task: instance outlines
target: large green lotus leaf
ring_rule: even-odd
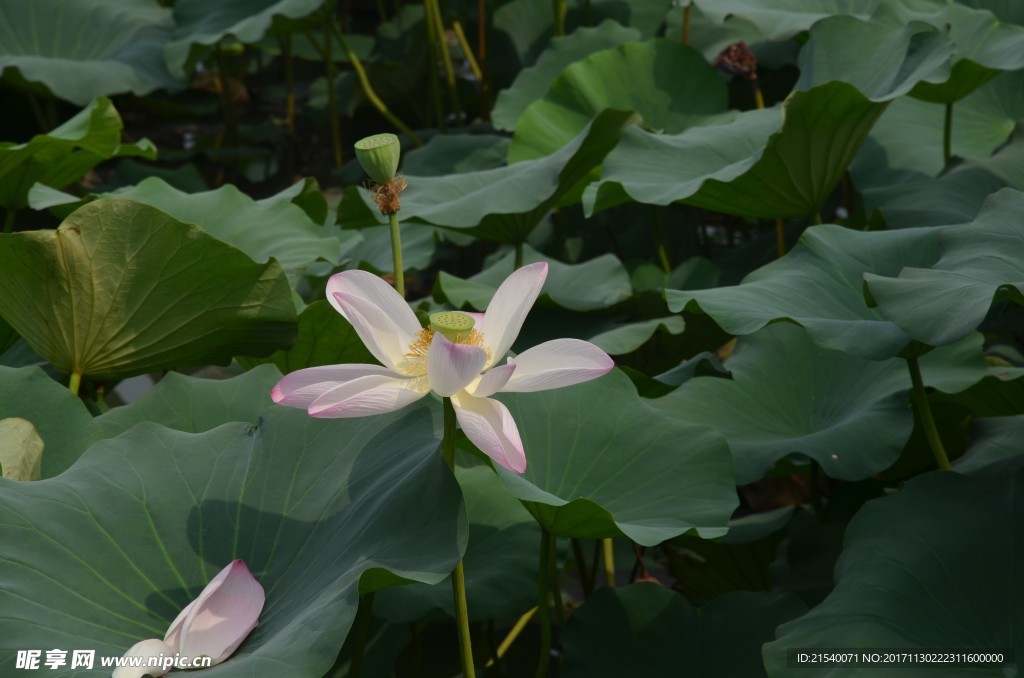
[[[698,4],[676,4],[670,11],[666,18],[666,37],[682,36],[686,8],[689,7],[689,19],[690,23],[689,44],[701,52],[711,63],[727,47],[738,42],[745,42],[755,54],[760,67],[772,69],[788,64],[793,64],[800,46],[794,41],[774,41],[764,35],[756,24],[736,16],[731,16],[725,21],[708,16]]]
[[[492,23],[494,28],[489,44],[491,76],[503,87],[516,77],[521,69],[534,65],[545,50],[551,45],[554,38],[552,6],[550,0],[513,0],[502,3],[494,12]],[[608,19],[640,31],[642,38],[652,38],[659,32],[671,4],[670,0],[568,0],[565,24],[567,34],[571,34],[585,26],[592,26]]]
[[[642,545],[653,545],[696,528],[703,536],[720,536],[737,503],[732,463],[724,440],[713,430],[675,420],[643,402],[627,376],[615,369],[600,379],[563,389],[525,394],[500,394],[496,397],[507,405],[518,426],[529,465],[522,476],[497,467],[496,471],[507,489],[522,502],[544,528],[560,537],[601,538],[624,534]]]
[[[886,104],[873,102],[848,83],[833,82],[792,94],[781,108],[745,111],[727,122],[694,127],[676,135],[655,134],[638,128],[628,129],[617,147],[605,158],[601,180],[587,187],[582,197],[588,215],[631,200],[663,206],[678,201],[719,212],[757,218],[802,217],[816,214],[831,193]]]
[[[604,109],[634,110],[642,117],[644,126],[671,134],[678,133],[727,109],[728,97],[726,86],[721,77],[697,50],[672,40],[656,39],[641,43],[630,42],[591,54],[565,68],[542,97],[529,104],[514,123],[515,131],[509,151],[509,163],[515,163],[550,155],[572,141]]]
[[[544,256],[529,247],[523,246],[523,264],[547,261],[549,268],[544,292],[557,304],[569,310],[584,311],[610,307],[627,299],[631,296],[629,275],[622,263],[612,255],[607,254],[579,264],[566,264]],[[438,276],[437,285],[446,300],[456,308],[468,306],[479,311],[485,310],[491,298],[501,284],[514,270],[514,253],[509,253],[487,269],[465,280],[441,271]]]
[[[394,576],[435,583],[451,570],[465,545],[465,521],[460,492],[439,454],[428,407],[378,417],[323,421],[293,409],[269,408],[257,426],[234,422],[199,435],[176,431],[145,423],[114,439],[97,443],[60,477],[35,483],[0,482],[0,556],[7,565],[0,599],[5,613],[0,623],[0,673],[12,674],[16,649],[64,647],[97,650],[98,655],[119,655],[138,640],[161,636],[181,609],[232,559],[243,559],[268,593],[258,627],[229,661],[208,671],[210,676],[224,678],[274,674],[287,665],[288,676],[318,678],[332,665],[355,615],[360,586],[372,590]],[[108,676],[98,666],[96,671],[58,672],[62,676]]]
[[[229,422],[246,422],[256,424],[262,412],[273,405],[270,395],[271,390],[281,378],[281,372],[272,365],[262,365],[230,379],[205,379],[188,376],[170,371],[150,390],[130,404],[112,409],[95,419],[103,437],[112,438],[143,422],[155,422],[172,429],[192,433],[203,433]]]
[[[283,374],[310,367],[347,363],[360,363],[377,364],[377,360],[369,352],[349,322],[326,301],[320,300],[309,305],[298,315],[298,326],[295,344],[287,349],[281,349],[265,358],[246,358],[241,360],[246,366],[272,362]]]
[[[507,137],[494,134],[474,134],[437,134],[423,146],[402,155],[401,171],[408,177],[438,176],[493,169],[505,165],[509,141]]]
[[[968,7],[952,2],[920,1],[905,0],[901,2],[880,4],[876,17],[880,20],[898,26],[903,26],[910,22],[924,22],[931,25],[937,32],[946,33],[956,46],[951,76],[947,83],[922,82],[914,88],[913,95],[932,102],[947,103],[959,100],[992,78],[1000,71],[1016,70],[1024,67],[1024,27],[1003,23],[987,10]]]
[[[120,190],[106,196],[126,199],[152,206],[165,212],[181,222],[198,225],[209,234],[240,249],[257,262],[265,263],[273,256],[288,273],[294,273],[321,258],[335,265],[339,261],[341,246],[338,238],[329,236],[325,229],[316,223],[297,205],[291,202],[290,196],[273,196],[256,202],[230,183],[212,191],[190,194],[179,190],[156,177],[146,179],[136,186]]]
[[[47,134],[41,134],[22,144],[0,143],[0,205],[8,209],[19,209],[27,206],[29,190],[37,183],[59,189],[79,180],[92,168],[105,160],[115,157],[138,155],[155,158],[155,148],[145,139],[137,145],[121,143],[122,120],[108,98],[100,97],[92,102],[76,115]]]
[[[57,383],[37,367],[12,368],[0,366],[0,419],[19,418],[29,421],[43,440],[42,478],[54,477],[63,472],[95,441],[101,437],[99,427],[82,402],[65,387]]]
[[[685,321],[680,316],[669,316],[665,317],[627,323],[602,332],[591,337],[589,341],[611,355],[624,355],[635,351],[648,341],[660,331],[673,335],[680,335],[685,329]]]
[[[710,19],[719,23],[740,20],[751,23],[757,27],[765,39],[776,40],[786,39],[809,29],[819,21],[838,14],[867,19],[875,12],[882,0],[775,0],[769,4],[758,0],[695,0],[695,5]]]
[[[851,176],[869,203],[875,193],[907,183],[937,176],[945,165],[942,148],[945,107],[909,97],[896,99],[878,122],[850,167]],[[1024,100],[1018,95],[1024,86],[1024,71],[1003,73],[956,104],[953,110],[951,139],[953,155],[971,161],[985,161],[1009,139],[1019,121],[1024,120]]]
[[[793,677],[878,674],[877,666],[860,671],[823,666],[790,667],[787,656],[789,648],[829,648],[846,647],[942,649],[953,648],[999,648],[1011,651],[1007,660],[1019,666],[1024,659],[1024,639],[1021,635],[1024,594],[1018,568],[1024,557],[1022,537],[1024,477],[1021,473],[994,481],[982,481],[947,472],[935,472],[911,480],[895,495],[868,502],[846,528],[844,550],[835,569],[836,588],[825,600],[806,615],[779,627],[776,639],[764,646],[764,661],[770,677]],[[907,668],[906,673],[950,678],[973,675],[1013,676],[1016,669],[930,666],[926,671]]]
[[[987,201],[973,223],[941,229],[938,243],[941,257],[927,266],[909,266],[894,274],[866,273],[864,277],[881,314],[914,339],[933,346],[948,344],[967,336],[979,326],[994,302],[1004,300],[1024,303],[1024,240],[1020,227],[1024,216],[1024,193],[1004,188]]]
[[[892,24],[886,22],[862,20],[846,14],[820,20],[811,28],[808,41],[799,55],[800,78],[795,86],[798,90],[833,81],[842,81],[852,85],[873,101],[889,101],[910,91],[920,83],[943,83],[951,76],[949,62],[956,47],[946,34],[920,22]]]
[[[776,320],[789,320],[803,326],[818,345],[868,359],[883,360],[899,354],[911,340],[906,333],[866,304],[863,289],[863,277],[866,272],[894,276],[907,266],[929,266],[939,259],[939,229],[911,229],[899,231],[860,232],[834,225],[822,225],[806,230],[796,247],[783,258],[754,271],[738,285],[698,291],[665,290],[668,307],[674,312],[686,311],[707,313],[725,330],[734,335],[750,334]]]
[[[516,617],[536,604],[536,585],[538,566],[537,548],[541,540],[541,530],[530,514],[506,491],[491,469],[483,465],[468,468],[458,467],[456,473],[466,505],[469,527],[468,545],[464,557],[464,564],[470,620],[475,622],[490,619]],[[374,603],[374,614],[396,624],[407,624],[422,620],[438,611],[454,617],[450,576],[441,583],[431,586],[419,584],[388,589],[377,594]]]
[[[873,361],[816,346],[803,328],[780,322],[740,340],[737,351],[726,364],[734,378],[693,377],[671,393],[650,403],[679,420],[711,426],[725,437],[733,453],[738,484],[757,482],[777,461],[795,452],[815,459],[830,477],[846,480],[859,480],[890,467],[898,458],[913,429],[913,417],[906,397],[912,383],[904,360],[897,358],[884,361]],[[975,335],[952,351],[927,354],[922,360],[926,385],[955,393],[982,379],[987,373],[981,356],[980,335]]]
[[[972,424],[972,441],[966,453],[955,461],[954,470],[964,475],[995,478],[1005,477],[1024,468],[1024,415],[979,419]]]
[[[77,210],[56,229],[0,235],[0,287],[8,292],[0,296],[0,313],[35,350],[62,371],[112,379],[163,369],[228,360],[234,355],[264,355],[294,340],[295,310],[287,280],[276,261],[260,265],[238,250],[154,208],[125,200],[97,200]]]
[[[492,123],[497,130],[513,131],[521,115],[533,102],[542,98],[560,74],[570,65],[600,51],[615,47],[627,42],[639,41],[642,37],[640,31],[625,27],[615,21],[607,20],[595,27],[582,27],[565,36],[553,37],[548,46],[533,65],[522,70],[509,88],[499,92],[491,116]]]
[[[275,22],[308,17],[324,5],[324,0],[176,0],[173,6],[174,31],[165,49],[167,64],[172,73],[183,76],[204,48],[211,46],[230,36],[245,44],[252,44],[260,41],[271,29]]]
[[[147,0],[0,0],[0,64],[0,71],[16,70],[24,80],[45,85],[56,97],[84,106],[97,96],[130,92],[136,95],[144,95],[160,88],[175,88],[181,85],[169,73],[165,63],[163,51],[173,26],[171,11]]]
[[[1015,0],[956,0],[961,4],[979,9],[983,9],[992,12],[1000,21],[1011,24],[1024,25],[1024,6]]]
[[[389,229],[373,228],[365,228],[357,233],[358,240],[354,240],[350,251],[346,253],[353,263],[365,264],[370,268],[383,273],[391,273],[394,267],[392,243]],[[405,270],[425,270],[429,268],[437,248],[438,228],[414,222],[407,222],[400,225],[403,266]]]
[[[919,226],[935,226],[968,222],[977,218],[986,200],[1002,188],[1024,189],[1024,133],[1016,132],[1010,141],[987,159],[958,162],[939,177],[933,178],[914,172],[897,173],[881,172],[881,176],[872,178],[879,183],[874,187],[864,189],[862,193],[866,209],[879,212],[888,228],[905,228]]]
[[[19,341],[20,337],[18,335],[10,325],[0,317],[0,356]]]
[[[638,120],[636,113],[609,110],[601,113],[574,140],[547,157],[495,169],[434,177],[410,177],[409,185],[402,197],[401,217],[461,231],[492,241],[512,243],[522,242],[556,204],[597,166],[620,139],[624,130]],[[353,215],[376,210],[367,192],[360,188],[361,202],[347,198],[339,205],[339,221],[345,222]]]
[[[689,675],[705,678],[754,678],[765,674],[760,652],[762,644],[774,638],[776,627],[803,614],[807,608],[796,596],[786,593],[760,593],[738,592],[726,594],[699,609],[692,607],[683,595],[651,583],[642,582],[623,588],[602,587],[570,616],[561,639],[565,657],[561,673],[565,678],[617,678],[622,676]]]

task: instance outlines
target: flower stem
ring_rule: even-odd
[[[357,636],[350,663],[349,678],[358,678],[361,672],[364,653],[370,627],[372,623],[372,612],[374,600],[374,593],[370,592],[363,596],[358,609],[355,623]]]
[[[475,678],[475,671],[472,655],[472,649],[468,618],[468,607],[465,586],[465,579],[463,563],[461,558],[452,573],[452,581],[455,613],[459,639],[460,654],[464,678]],[[443,401],[444,419],[442,446],[442,455],[446,463],[453,472],[455,467],[456,417],[450,398],[445,397]]]
[[[667,277],[672,272],[671,259],[671,254],[668,233],[661,210],[658,206],[652,206],[654,231],[656,252],[663,271]]]
[[[340,127],[338,115],[336,84],[337,86],[335,62],[332,56],[331,35],[332,31],[324,31],[323,56],[326,72],[327,81],[328,111],[331,135],[334,165],[336,169],[341,167],[343,163],[343,156],[340,135]],[[328,14],[327,21],[330,27],[335,27],[333,14]]]
[[[522,631],[537,612],[538,608],[534,607],[520,617],[498,647],[495,653],[497,661],[501,659],[521,633]],[[488,667],[494,665],[496,659],[490,659],[486,665]]]
[[[615,587],[615,581],[614,546],[612,538],[605,538],[601,540],[603,551],[603,555],[605,575],[606,585],[610,587]]]
[[[440,53],[443,68],[453,111],[458,121],[461,117],[461,103],[458,95],[456,79],[446,38],[440,6],[437,0],[425,0],[424,6],[427,13],[428,29],[432,26],[436,46]]]
[[[553,0],[554,22],[554,36],[565,36],[565,21],[567,13],[567,0]]]
[[[558,623],[560,628],[564,626],[565,620],[564,607],[560,585],[560,576],[557,559],[557,537],[552,533],[550,536],[551,545],[550,543],[548,564],[549,568],[549,587],[551,594]]]
[[[777,245],[777,256],[780,258],[786,254],[785,233],[784,221],[780,218],[775,218],[775,229]]]
[[[951,160],[952,154],[951,145],[952,147],[952,131],[953,109],[953,103],[951,102],[946,104],[945,109],[944,131],[943,142],[943,151],[944,165],[948,164]]]
[[[78,395],[78,393],[82,376],[82,373],[78,371],[72,371],[69,382],[69,389],[73,394]]]
[[[286,93],[286,108],[285,121],[286,129],[291,132],[295,132],[295,103],[294,80],[294,62],[292,52],[291,35],[285,34],[279,37],[279,42],[284,62]]]
[[[554,537],[546,530],[542,529],[540,557],[538,576],[538,610],[541,629],[541,644],[536,674],[536,678],[546,678],[548,671],[551,654],[551,623],[548,580],[551,569],[549,563]]]
[[[684,9],[682,29],[682,42],[689,45],[690,39],[691,19],[693,2],[689,2]]]
[[[912,381],[911,399],[919,421],[924,431],[930,447],[939,469],[950,472],[952,469],[937,429],[925,391],[920,368],[916,357],[906,358]]]
[[[580,539],[572,538],[571,543],[578,573],[584,597],[585,600],[592,594],[594,585],[587,566],[586,559]]]
[[[517,270],[521,268],[523,264],[524,247],[524,243],[520,241],[515,244],[514,255],[514,270]]]
[[[399,219],[397,213],[391,213],[389,217],[390,230],[393,260],[395,287],[400,296],[405,297],[404,268],[402,251]]]
[[[351,48],[338,26],[331,20],[330,27],[343,50],[355,73],[366,98],[378,111],[384,117],[397,129],[405,135],[418,147],[424,145],[422,139],[409,127],[390,111],[373,88],[362,62]]]

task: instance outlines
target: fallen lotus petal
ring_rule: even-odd
[[[123,656],[126,658],[141,657],[146,660],[153,659],[173,658],[175,651],[161,639],[148,639],[139,642],[132,646]],[[112,674],[112,678],[142,678],[147,675],[153,678],[159,678],[169,672],[171,667],[163,668],[163,664],[159,666],[149,667],[150,666],[132,667],[123,666],[116,668]]]
[[[227,566],[211,581],[197,598],[184,608],[168,629],[163,641],[182,656],[191,659],[207,656],[212,660],[211,665],[219,664],[229,657],[256,626],[265,601],[265,594],[263,588],[250,572],[242,560],[235,560]]]

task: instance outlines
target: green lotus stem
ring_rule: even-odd
[[[225,138],[228,146],[234,146],[237,138],[236,127],[237,121],[233,98],[230,91],[226,65],[226,61],[220,41],[214,46],[214,53],[220,77],[220,86],[222,97],[222,104],[224,108],[225,128]]]
[[[777,256],[780,258],[786,254],[785,232],[784,227],[784,221],[780,218],[775,218],[775,229],[777,244]]]
[[[383,0],[376,0],[377,10],[379,15],[379,19],[381,23],[387,22],[387,17],[385,8]]]
[[[331,30],[324,33],[324,44],[323,55],[328,83],[327,87],[328,101],[328,113],[330,120],[330,125],[334,165],[336,169],[341,167],[343,163],[343,158],[340,135],[340,128],[337,109],[336,76],[336,69],[331,53]],[[328,16],[327,23],[334,28],[334,16]]]
[[[567,13],[567,4],[566,0],[553,0],[554,22],[554,36],[565,36],[565,21]]]
[[[812,223],[815,225],[820,225],[823,223],[821,215],[820,210],[815,212],[812,216]]]
[[[950,472],[952,469],[937,429],[925,391],[920,367],[916,357],[907,358],[908,368],[910,372],[912,382],[911,399],[916,413],[939,469]]]
[[[473,72],[475,78],[482,88],[485,86],[482,70],[472,50],[460,21],[456,20],[453,23],[453,28],[457,39]]]
[[[671,261],[671,255],[668,234],[662,213],[659,207],[652,205],[656,251],[663,270],[666,275],[670,275],[672,270]]]
[[[953,102],[946,103],[945,110],[943,146],[943,151],[944,165],[948,165],[952,156],[952,132],[953,110]]]
[[[331,21],[330,26],[351,65],[359,81],[364,94],[377,111],[397,129],[407,136],[417,147],[422,146],[423,142],[415,132],[390,111],[374,90],[363,65],[361,61],[352,49],[337,26]]]
[[[615,587],[614,543],[612,538],[603,538],[601,542],[603,550],[603,554],[605,577],[606,585],[610,587]]]
[[[684,7],[682,30],[682,40],[683,44],[689,44],[690,40],[690,34],[692,14],[692,2]]]
[[[445,32],[440,7],[438,0],[424,0],[425,8],[429,8],[427,18],[428,24],[433,25],[433,33],[437,47],[440,52],[445,76],[453,111],[458,118],[461,111],[461,104],[458,96],[456,79],[449,50],[445,40]]]
[[[53,125],[51,125],[38,100],[35,94],[31,93],[28,93],[28,98],[35,118],[40,131],[40,133],[45,133],[53,129]]]
[[[4,223],[4,233],[12,233],[14,228],[15,222],[15,218],[16,210],[13,208],[8,208],[6,211]]]
[[[391,239],[391,243],[393,258],[393,265],[395,289],[404,299],[405,295],[404,270],[399,219],[397,213],[393,213],[389,215],[389,220]]]
[[[82,377],[82,372],[76,370],[71,372],[69,382],[69,389],[73,394],[78,395],[80,384]]]
[[[468,607],[465,586],[465,579],[463,563],[461,558],[452,573],[452,580],[455,614],[458,631],[460,652],[463,674],[464,678],[475,678],[475,670],[473,662],[471,640],[468,619]],[[456,415],[450,398],[445,397],[443,401],[444,420],[442,446],[442,454],[446,463],[453,472],[455,468]]]
[[[538,611],[538,607],[534,607],[520,617],[506,636],[504,640],[500,643],[495,653],[496,659],[493,658],[486,663],[485,668],[494,665],[496,660],[500,660],[518,637],[529,622]]]
[[[571,541],[576,567],[579,575],[585,600],[593,593],[593,581],[587,568],[586,558],[582,548],[582,545],[579,539],[574,538],[569,541]]]
[[[549,669],[551,650],[551,625],[548,581],[551,569],[549,561],[551,556],[553,537],[547,530],[542,529],[540,557],[538,576],[538,608],[541,637],[541,644],[536,674],[536,678],[545,678]]]
[[[514,255],[514,270],[517,270],[522,267],[523,263],[524,251],[524,245],[523,241],[520,241],[515,244]]]
[[[372,612],[374,600],[374,593],[370,592],[363,596],[358,609],[355,623],[357,635],[350,663],[349,678],[358,678],[361,672],[364,653],[370,627],[372,623]]]
[[[294,81],[294,62],[293,58],[291,36],[286,34],[279,37],[279,43],[284,61],[285,69],[286,99],[286,115],[285,120],[286,128],[293,133],[295,129],[295,104]]]
[[[551,543],[549,551],[549,586],[556,615],[560,628],[564,626],[565,620],[564,607],[561,593],[559,573],[557,559],[557,537],[552,533],[550,536]]]

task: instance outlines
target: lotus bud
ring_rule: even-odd
[[[371,179],[379,184],[387,184],[395,178],[400,160],[400,142],[396,135],[388,133],[383,133],[367,137],[355,143],[356,156],[361,166]]]
[[[431,329],[441,334],[454,343],[460,343],[468,337],[475,324],[473,317],[465,313],[454,311],[433,313],[429,317]]]

